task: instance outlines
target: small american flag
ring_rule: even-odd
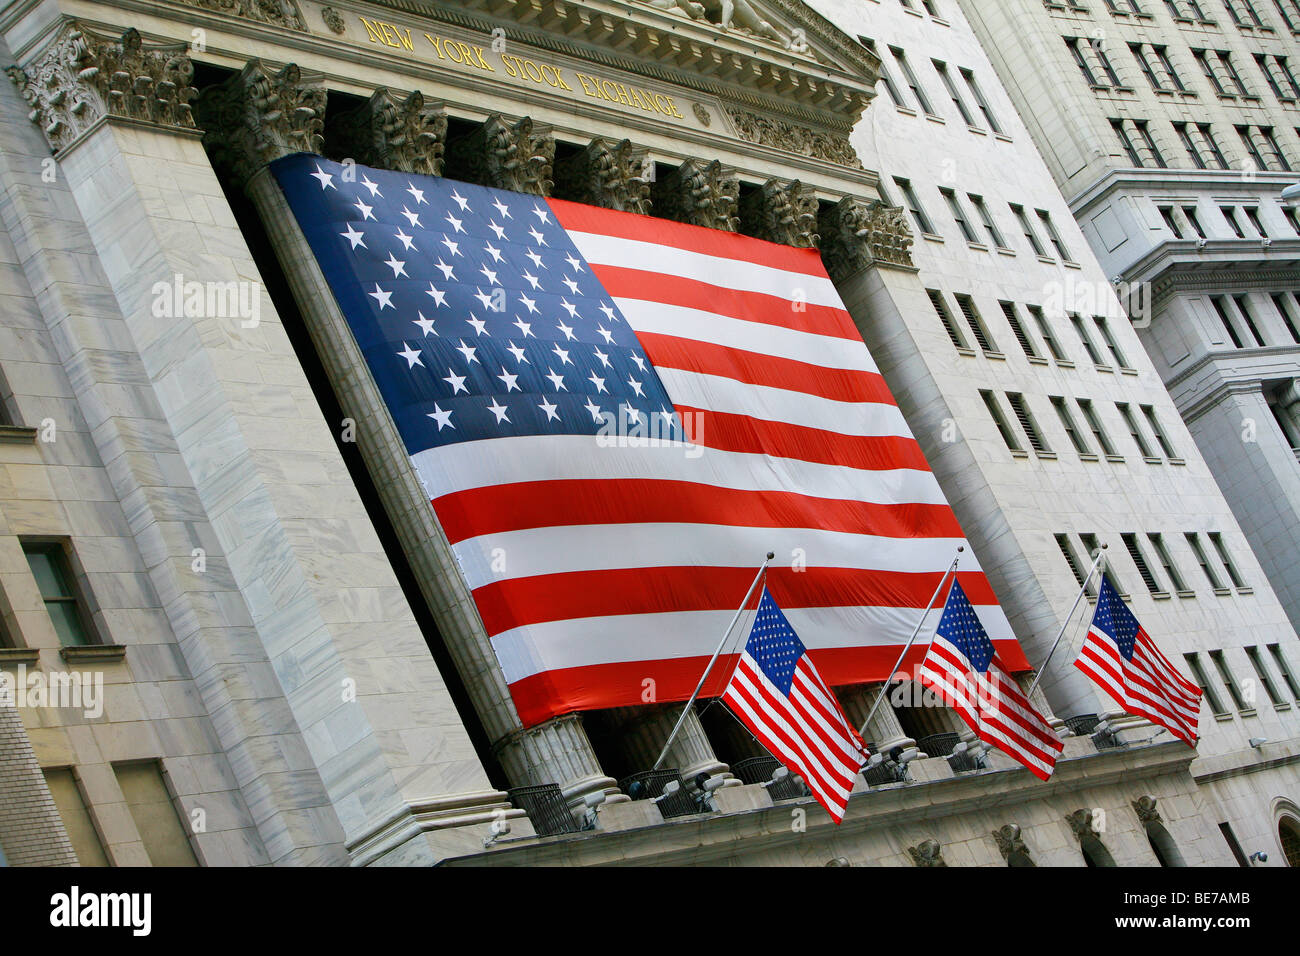
[[[982,741],[1000,749],[1021,763],[1042,780],[1049,778],[1063,744],[1047,722],[1033,707],[1011,677],[995,660],[995,649],[959,583],[954,580],[928,652],[917,675],[921,683],[935,691],[948,706],[953,707]]]
[[[812,663],[806,649],[765,586],[764,587],[749,638],[721,698],[756,738],[793,773],[800,775],[837,824],[842,820],[855,777],[870,756],[861,738],[847,721],[837,701]]]
[[[1196,745],[1198,720],[1202,690],[1182,676],[1159,650],[1121,598],[1104,572],[1093,620],[1075,665],[1127,713],[1148,718],[1192,746]]]
[[[798,249],[681,223],[436,178],[342,164],[300,153],[270,167],[358,343],[389,412],[445,532],[525,727],[570,712],[644,704],[648,690],[660,704],[688,698],[752,574],[754,555],[774,551],[785,560],[768,573],[768,586],[805,639],[823,677],[834,686],[883,681],[962,536],[957,520],[814,249]],[[971,568],[959,576],[1011,668],[1028,666],[983,572]],[[701,691],[705,698],[719,695],[731,654]]]

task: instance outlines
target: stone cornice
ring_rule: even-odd
[[[1271,191],[1278,196],[1284,187],[1296,181],[1297,174],[1293,172],[1256,171],[1250,179],[1243,177],[1241,170],[1196,170],[1174,169],[1121,168],[1111,169],[1077,193],[1068,202],[1069,208],[1076,218],[1082,219],[1097,205],[1109,199],[1114,192],[1126,190],[1179,190],[1189,195],[1207,192],[1217,195],[1236,194],[1259,195],[1262,191],[1260,183],[1276,187]]]
[[[1128,283],[1151,282],[1155,299],[1172,293],[1218,287],[1233,288],[1242,283],[1277,284],[1286,287],[1300,285],[1297,275],[1297,264],[1300,260],[1300,237],[1272,239],[1267,246],[1259,239],[1170,240],[1162,243],[1122,270],[1119,277]]]

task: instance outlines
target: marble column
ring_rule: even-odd
[[[617,708],[611,715],[619,724],[619,736],[629,762],[641,770],[651,770],[682,711],[681,703],[643,707]],[[699,720],[695,705],[692,705],[664,759],[663,768],[676,768],[689,786],[701,772],[711,777],[720,774],[726,778],[725,786],[737,786],[741,782],[731,774],[727,765],[717,758]]]
[[[887,753],[897,745],[905,748],[916,745],[916,740],[906,735],[890,702],[887,698],[880,704],[863,734],[863,741],[874,744],[873,752]],[[838,695],[849,722],[856,728],[861,728],[879,696],[887,693],[887,685],[881,682],[841,690]]]
[[[1288,419],[1292,429],[1292,434],[1300,436],[1300,378],[1293,378],[1276,392],[1278,410]]]
[[[578,716],[556,719],[525,731],[478,613],[446,538],[373,379],[365,373],[366,362],[333,295],[266,163],[295,151],[321,152],[324,89],[317,77],[304,77],[292,64],[276,72],[252,60],[237,76],[204,92],[196,106],[215,160],[245,191],[257,209],[290,284],[315,347],[345,414],[356,422],[355,439],[452,658],[511,782],[516,786],[557,783],[576,808],[594,790],[616,795],[616,783],[603,773]],[[381,90],[349,120],[338,138],[340,148],[351,147],[378,165],[413,173],[426,172],[440,164],[442,122],[437,107],[414,93],[403,98]]]

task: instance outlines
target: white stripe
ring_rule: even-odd
[[[636,568],[681,567],[753,567],[755,557],[774,550],[784,562],[798,557],[808,568],[849,568],[907,573],[939,573],[965,539],[933,538],[895,538],[803,528],[759,528],[671,523],[639,523],[546,527],[483,535],[454,544],[454,551],[471,590],[493,582],[544,574]],[[962,568],[963,572],[979,571],[972,557]],[[635,552],[629,552],[629,542],[635,542]]]
[[[932,472],[907,469],[872,471],[700,447],[600,447],[600,436],[582,435],[507,437],[458,443],[420,451],[411,458],[430,495],[443,495],[475,488],[514,483],[553,480],[651,479],[694,482],[718,487],[757,491],[792,492],[814,497],[888,504],[910,503],[943,505],[947,503]]]
[[[597,617],[555,621],[514,628],[491,637],[508,683],[548,670],[588,665],[707,656],[717,644],[735,609],[712,611],[689,611]],[[785,615],[808,649],[901,645],[908,638],[921,610],[915,608],[847,607],[839,608],[782,608]],[[974,606],[991,640],[1014,639],[1014,634],[1001,608],[995,605]],[[739,620],[728,649],[734,654],[744,647],[753,619],[752,609]],[[943,612],[941,608],[931,609],[917,643],[922,646]]]
[[[659,334],[709,343],[736,349],[804,362],[814,366],[877,373],[877,367],[863,342],[717,314],[701,309],[616,296],[615,303],[634,331]]]
[[[820,738],[763,673],[757,662],[745,653],[730,682],[745,691],[751,700],[757,702],[764,712],[769,733],[777,728],[796,741],[805,766],[817,772],[827,783],[834,784],[845,772],[842,758],[827,749]]]
[[[679,277],[744,291],[763,293],[793,301],[801,291],[807,303],[844,309],[833,284],[829,279],[739,260],[705,254],[646,241],[569,230],[568,235],[586,259],[595,265],[610,265],[653,272],[665,277]]]
[[[746,383],[731,378],[669,368],[657,368],[662,383],[675,404],[728,414],[746,415],[765,421],[782,422],[852,436],[882,436],[913,437],[898,407],[890,403],[843,402],[808,393]],[[698,440],[708,443],[706,433],[694,435]]]

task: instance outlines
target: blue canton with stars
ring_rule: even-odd
[[[1132,660],[1137,635],[1141,626],[1111,583],[1108,575],[1103,572],[1096,610],[1094,615],[1093,626],[1114,642],[1125,660]]]
[[[785,696],[789,695],[795,669],[800,658],[806,653],[806,649],[765,586],[758,606],[756,615],[745,650],[758,665],[770,682]]]
[[[988,671],[995,653],[994,646],[958,581],[954,580],[936,630],[936,636],[943,638],[960,650],[969,661],[973,672],[984,673]]]
[[[410,453],[457,442],[512,436],[617,433],[683,441],[680,418],[637,338],[545,201],[538,197],[432,177],[340,164],[305,153],[272,162],[271,169],[326,277]]]

